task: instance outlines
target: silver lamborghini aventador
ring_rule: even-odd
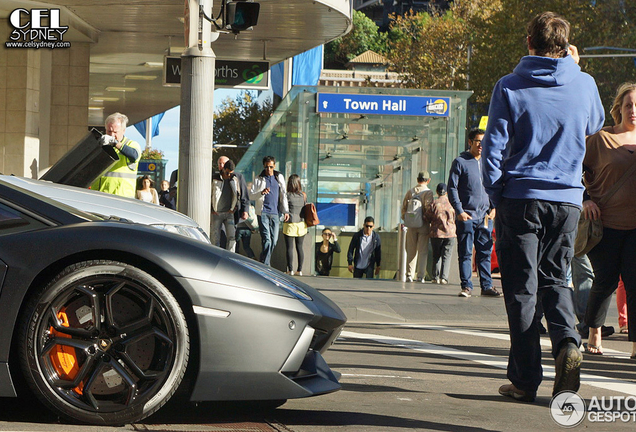
[[[12,397],[22,390],[16,383],[22,383],[53,411],[72,420],[93,424],[116,425],[137,421],[160,409],[177,391],[186,392],[193,401],[248,400],[282,400],[316,395],[339,390],[338,380],[322,357],[343,328],[346,319],[339,307],[310,286],[261,264],[187,237],[129,222],[106,220],[0,180],[0,314],[4,323],[0,338],[0,397]]]

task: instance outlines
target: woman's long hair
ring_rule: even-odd
[[[150,181],[150,186],[151,190],[155,186],[154,181],[149,175],[145,175],[140,177],[137,179],[137,190],[142,190],[143,188],[143,182],[146,178],[147,179]]]
[[[611,108],[610,113],[614,121],[616,126],[620,125],[622,122],[622,118],[621,109],[624,97],[628,93],[636,90],[636,83],[627,82],[622,84],[618,87],[616,95],[613,104]]]
[[[287,192],[290,193],[301,193],[302,191],[302,186],[300,181],[300,177],[296,174],[292,174],[289,178],[287,184]]]

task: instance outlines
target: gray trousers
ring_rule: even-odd
[[[433,278],[434,280],[438,278],[448,281],[452,252],[456,239],[457,238],[431,238],[431,243],[433,255]]]
[[[212,244],[219,246],[221,237],[221,227],[225,226],[226,237],[227,237],[226,249],[234,252],[236,243],[235,236],[235,229],[234,212],[226,212],[224,213],[211,214],[211,224],[210,235]]]

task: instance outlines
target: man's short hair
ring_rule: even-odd
[[[420,171],[417,177],[417,181],[420,182],[424,182],[429,180],[430,179],[430,175],[428,171]]]
[[[364,220],[364,224],[368,223],[369,222],[374,223],[374,218],[371,216],[367,216]]]
[[[530,48],[534,49],[536,56],[553,57],[566,57],[568,54],[568,42],[570,30],[570,23],[559,15],[553,12],[543,12],[534,17],[527,26],[527,33],[530,39]]]
[[[263,159],[263,165],[264,165],[269,162],[271,162],[275,163],[276,161],[274,156],[265,156]]]
[[[470,141],[474,140],[477,135],[484,135],[485,133],[486,132],[482,129],[478,128],[474,128],[469,131],[468,138]]]
[[[233,161],[229,159],[228,159],[223,166],[223,169],[227,171],[231,172],[235,170],[235,165]]]
[[[119,122],[125,131],[128,121],[128,117],[125,115],[118,112],[117,112],[108,116],[105,120],[105,127],[108,127],[108,125],[114,123]]]

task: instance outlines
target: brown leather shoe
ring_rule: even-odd
[[[502,395],[507,396],[519,401],[526,402],[534,402],[536,397],[536,392],[528,392],[517,389],[513,384],[502,385],[499,389],[499,393]]]

